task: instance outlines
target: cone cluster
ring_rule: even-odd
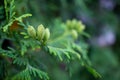
[[[83,22],[79,21],[78,21],[75,19],[71,20],[67,20],[66,24],[67,28],[71,30],[71,29],[75,29],[76,31],[80,33],[85,29],[85,25],[81,23]]]
[[[37,29],[37,30],[32,26],[28,26],[28,27],[27,31],[29,36],[38,40],[42,42],[46,42],[50,37],[50,32],[48,28],[45,28],[42,24],[38,26]]]
[[[85,27],[85,25],[83,25],[81,21],[78,21],[75,19],[71,20],[67,20],[66,25],[69,30],[71,30],[71,35],[72,33],[73,38],[77,39],[78,35],[78,33],[82,33],[84,31]]]

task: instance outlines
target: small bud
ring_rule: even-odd
[[[75,19],[73,19],[71,23],[72,29],[73,27],[74,29],[77,24],[77,20]]]
[[[33,26],[28,26],[27,32],[29,33],[27,34],[33,38],[37,37],[36,36],[36,31]]]
[[[71,32],[73,38],[76,39],[78,38],[78,34],[76,30],[73,29]]]
[[[42,40],[43,33],[45,29],[43,25],[42,24],[38,26],[37,31],[37,36],[39,40]]]
[[[85,25],[83,24],[81,23],[83,22],[78,22],[77,24],[77,28],[76,28],[79,33],[80,33],[85,29]]]
[[[74,29],[77,24],[77,20],[75,19],[71,20],[67,20],[66,25],[68,28],[69,29]]]
[[[67,20],[66,25],[70,30],[71,27],[71,21],[69,20]]]
[[[47,41],[50,37],[50,32],[48,28],[45,29],[45,33],[44,40]]]

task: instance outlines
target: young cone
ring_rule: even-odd
[[[29,33],[27,34],[33,38],[37,37],[36,36],[36,31],[33,26],[28,26],[27,32]]]
[[[76,30],[73,29],[71,32],[73,38],[76,39],[78,38],[78,34]]]
[[[50,32],[48,28],[46,28],[45,31],[44,40],[47,41],[50,37]]]
[[[43,25],[42,24],[38,26],[37,30],[37,34],[38,40],[42,40],[43,37],[42,37],[44,33],[45,29]]]
[[[83,25],[82,22],[78,22],[77,26],[77,30],[80,34],[83,30],[84,32],[85,27],[84,23]]]

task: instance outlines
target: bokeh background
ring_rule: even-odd
[[[86,27],[85,31],[90,35],[90,38],[85,38],[86,42],[89,44],[88,55],[94,67],[102,76],[102,78],[95,78],[84,68],[82,68],[78,65],[79,64],[74,62],[73,70],[73,73],[70,79],[68,75],[64,70],[63,71],[64,65],[61,64],[62,69],[55,65],[51,65],[51,70],[50,70],[52,75],[51,76],[53,80],[120,80],[120,0],[15,0],[16,4],[16,7],[17,15],[20,15],[24,13],[30,13],[34,16],[31,17],[31,19],[28,19],[29,23],[35,26],[40,24],[41,23],[51,28],[52,29],[53,28],[52,25],[53,24],[57,21],[61,21],[66,22],[66,20],[71,19],[75,19],[80,20],[84,23]]]

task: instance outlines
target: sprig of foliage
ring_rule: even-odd
[[[5,9],[6,17],[7,22],[8,20],[8,7],[7,0],[4,0]]]
[[[47,74],[47,73],[44,72],[36,68],[31,66],[31,65],[28,64],[25,70],[21,71],[21,72],[14,76],[12,80],[32,80],[31,76],[32,78],[32,76],[36,77],[37,76],[41,79],[48,80],[49,78]]]
[[[14,59],[13,64],[16,64],[20,66],[27,65],[28,61],[28,59],[22,57],[18,57]]]
[[[48,46],[50,54],[54,54],[53,55],[58,57],[60,60],[60,62],[61,60],[62,62],[65,55],[65,59],[70,60],[70,59],[74,59],[75,57],[79,59],[82,57],[76,52],[70,49],[66,49],[58,48],[50,46]]]
[[[49,28],[44,27],[42,24],[38,25],[37,30],[34,26],[28,25],[26,26],[23,21],[23,18],[25,18],[33,15],[29,14],[25,14],[18,17],[15,17],[14,7],[15,8],[14,0],[10,0],[10,2],[6,0],[4,0],[6,15],[6,22],[4,26],[1,28],[3,29],[2,34],[6,35],[6,37],[10,38],[14,45],[14,47],[9,46],[8,50],[7,50],[0,48],[0,51],[1,55],[7,57],[8,59],[11,58],[11,66],[16,69],[17,71],[15,75],[10,74],[8,75],[9,79],[16,80],[30,80],[38,78],[41,79],[46,80],[50,79],[47,73],[48,72],[42,71],[40,66],[37,66],[40,64],[34,63],[36,65],[32,65],[35,60],[32,56],[33,55],[37,55],[33,53],[38,50],[41,53],[46,53],[51,55],[57,58],[62,62],[67,61],[67,63],[69,63],[73,60],[77,60],[76,59],[81,62],[79,63],[83,65],[92,73],[97,77],[101,76],[92,68],[91,69],[91,64],[87,56],[87,48],[77,44],[75,41],[77,41],[80,35],[81,36],[83,32],[84,34],[85,25],[83,25],[81,21],[73,20],[69,20],[65,23],[60,23],[63,25],[56,25],[59,26],[59,30],[63,30],[62,34],[60,34],[52,39],[51,37],[52,35]],[[12,31],[11,27],[16,28],[14,27],[18,27],[21,26],[24,28],[19,28],[23,30],[21,31],[17,31],[15,28],[16,32]],[[17,67],[13,67],[14,66],[19,66]],[[5,38],[4,36],[3,38]],[[39,54],[38,56],[40,56]],[[33,67],[34,66],[36,67]]]
[[[0,48],[0,56],[12,58],[15,58],[17,56],[13,54],[17,51],[13,50],[15,49],[9,48],[11,50],[5,50]]]
[[[4,26],[3,27],[3,31],[6,32],[7,32],[9,27],[13,24],[14,21],[17,21],[22,22],[22,19],[33,15],[29,14],[25,14],[23,15],[22,15],[19,17],[12,19],[9,23]]]
[[[4,0],[5,8],[6,15],[6,19],[8,22],[12,21],[13,17],[14,19],[15,14],[14,9],[15,9],[15,5],[14,0],[9,0],[11,1],[5,0]]]
[[[22,22],[22,19],[33,15],[29,14],[24,14],[19,17],[15,17],[15,10],[14,12],[15,5],[14,0],[9,0],[11,1],[5,0],[4,1],[5,6],[6,18],[6,22],[7,20],[6,25],[3,26],[3,30],[4,32],[8,32],[9,27],[13,24],[14,21]]]

